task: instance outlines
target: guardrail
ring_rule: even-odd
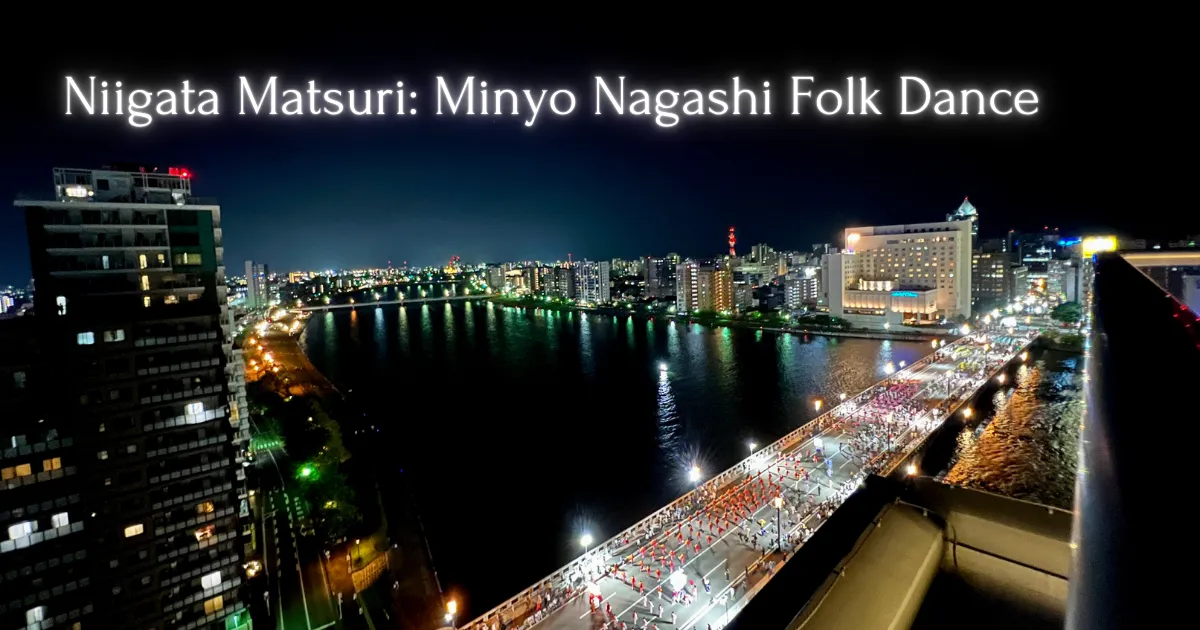
[[[955,349],[968,338],[962,338],[949,343],[916,362],[897,371],[800,426],[721,473],[698,485],[692,490],[602,543],[535,584],[471,621],[460,626],[460,630],[489,630],[493,620],[502,619],[507,623],[529,612],[531,601],[536,602],[540,596],[551,600],[556,588],[564,588],[583,574],[582,568],[595,564],[597,556],[604,560],[621,555],[614,552],[640,543],[642,536],[654,533],[664,515],[673,514],[679,508],[690,508],[696,497],[719,490],[737,477],[750,472],[766,458],[784,451],[832,423],[845,408],[855,404],[877,388],[908,377],[939,359],[943,352]],[[547,617],[571,599],[563,594],[558,605],[545,612]]]

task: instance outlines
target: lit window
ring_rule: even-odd
[[[204,413],[204,406],[202,402],[194,402],[186,405],[185,410],[186,415],[199,415]]]
[[[212,537],[215,530],[215,525],[206,525],[206,526],[196,529],[194,534],[197,541],[202,541]]]
[[[20,477],[24,476],[28,476],[32,474],[31,464],[23,464],[16,466],[16,476]]]
[[[217,571],[203,576],[201,582],[203,588],[208,589],[218,587],[222,582],[221,572]]]
[[[35,531],[37,530],[37,525],[36,521],[25,521],[8,526],[8,534],[9,540],[14,540],[31,535]]]
[[[106,270],[110,269],[110,258],[108,255],[104,255],[100,258],[102,258],[102,268]]]
[[[209,599],[204,602],[204,609],[206,614],[214,614],[224,608],[222,596],[219,595],[210,599]]]
[[[67,314],[67,298],[64,296],[56,296],[57,315],[62,316]]]
[[[44,605],[26,610],[26,622],[27,626],[34,626],[46,620],[45,617],[47,609]]]
[[[77,345],[94,345],[94,332],[82,332],[77,334]]]
[[[97,455],[98,459],[103,460],[104,460],[108,459],[108,455],[107,451],[101,451],[97,453]]]
[[[165,264],[165,254],[159,253],[156,258],[158,265],[161,266]]]
[[[53,470],[57,470],[61,468],[61,458],[57,457],[43,460],[43,468],[44,472],[48,472]]]
[[[140,278],[141,289],[144,291],[148,291],[150,288],[149,275],[142,275]]]
[[[131,444],[126,446],[126,453],[129,454],[133,454],[137,452],[137,445],[135,444]]]
[[[167,295],[164,299],[164,304],[177,304],[179,301],[178,296],[174,295]]]
[[[147,258],[145,254],[141,254],[139,257],[139,269],[145,269],[148,267],[148,263]]]
[[[64,527],[69,525],[69,517],[67,512],[63,512],[52,515],[52,524],[54,528]]]
[[[105,331],[103,337],[104,341],[109,343],[114,342],[120,342],[125,340],[124,329],[119,329],[117,330]]]
[[[148,296],[144,296],[143,299],[143,306],[147,308],[151,306],[151,298]]]
[[[6,468],[0,469],[0,480],[7,481],[15,477],[15,469],[12,467],[8,467]]]
[[[124,530],[124,536],[127,538],[133,537],[142,534],[144,530],[143,524],[138,524],[127,526]]]
[[[206,501],[196,505],[196,514],[206,514],[214,512],[214,504],[210,501]]]

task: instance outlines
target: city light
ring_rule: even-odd
[[[701,471],[697,466],[693,466],[689,471],[688,476],[690,483],[696,483],[700,480],[701,476]]]
[[[749,450],[752,452],[756,450],[757,446],[758,445],[754,442],[752,441],[748,443]]]
[[[587,549],[591,545],[593,541],[593,537],[589,534],[585,534],[581,537],[580,542],[581,546],[585,548],[585,554]]]
[[[1081,243],[1081,250],[1084,257],[1090,257],[1096,253],[1116,251],[1117,247],[1117,239],[1112,236],[1098,236],[1084,238]]]
[[[906,469],[907,474],[910,476],[915,476],[918,471],[918,467],[914,464],[909,464]]]
[[[780,496],[776,496],[773,500],[773,505],[777,510],[782,508],[783,502],[783,498]]]
[[[819,399],[814,401],[814,405],[815,411],[819,413],[823,404],[822,400]]]

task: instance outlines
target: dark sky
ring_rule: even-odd
[[[467,32],[329,40],[325,45],[255,42],[262,52],[232,50],[227,44],[161,49],[138,39],[126,51],[97,48],[61,49],[16,70],[30,96],[5,99],[0,198],[50,196],[52,166],[93,167],[120,160],[192,169],[196,194],[218,198],[222,206],[227,263],[234,274],[248,257],[277,269],[382,266],[389,262],[440,263],[457,254],[467,261],[629,257],[673,251],[698,256],[721,252],[728,226],[736,226],[741,247],[765,241],[779,248],[806,248],[850,225],[940,220],[968,195],[980,210],[984,234],[1056,224],[1065,232],[1110,228],[1124,234],[1179,236],[1200,230],[1185,208],[1133,212],[1147,203],[1143,156],[1122,148],[1133,132],[1119,103],[1105,96],[1104,72],[1120,73],[1119,56],[1098,42],[1071,39],[1048,28],[998,40],[983,36],[839,37],[820,45],[810,36],[764,36],[743,42],[716,36],[668,42],[651,32],[589,37],[544,30],[487,37]],[[667,87],[718,87],[734,75],[774,85],[776,115],[766,119],[687,119],[673,130],[656,127],[649,118],[592,117],[592,76],[600,73]],[[274,73],[293,85],[314,78],[330,84],[387,87],[400,78],[419,92],[417,117],[267,119],[236,116],[238,74],[261,78]],[[159,118],[147,129],[132,129],[122,117],[64,117],[65,73],[85,77],[90,74],[151,86],[174,86],[185,77],[221,90],[220,118]],[[581,100],[569,118],[546,117],[530,130],[514,118],[432,117],[433,76],[485,78],[517,87],[572,87]],[[1036,88],[1042,99],[1038,116],[901,120],[896,114],[897,76],[911,72],[954,87]],[[873,78],[885,116],[876,119],[786,117],[792,74],[813,74],[836,87],[850,73]],[[0,284],[24,284],[30,272],[22,217],[12,207],[0,214]]]

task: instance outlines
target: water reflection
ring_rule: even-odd
[[[947,482],[1068,509],[1072,506],[1077,457],[1079,426],[1083,414],[1081,360],[1078,356],[1047,351],[1031,365],[1023,365],[1012,379],[1016,384],[998,391],[993,399],[994,411],[977,425],[969,427],[958,435],[955,452],[944,478]]]

